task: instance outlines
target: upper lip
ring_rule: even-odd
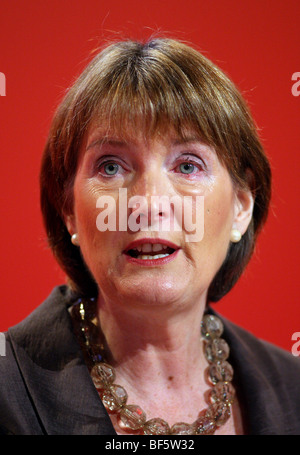
[[[146,244],[159,244],[164,245],[177,251],[180,247],[172,242],[168,240],[157,238],[143,238],[134,241],[128,244],[122,253],[126,253],[130,250],[136,248],[141,245]]]

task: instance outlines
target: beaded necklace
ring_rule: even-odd
[[[96,299],[79,299],[70,309],[75,332],[81,347],[94,384],[107,411],[116,415],[120,428],[140,434],[149,435],[203,435],[212,434],[229,419],[231,412],[231,406],[234,399],[235,391],[231,383],[233,376],[233,369],[226,359],[229,355],[229,347],[226,341],[220,337],[224,329],[222,321],[214,315],[205,314],[201,324],[201,334],[204,341],[204,351],[206,359],[209,363],[208,376],[212,386],[210,393],[210,403],[207,409],[200,412],[198,418],[192,423],[178,422],[171,426],[164,420],[160,418],[154,418],[147,420],[145,412],[137,405],[127,404],[128,396],[126,390],[121,386],[115,383],[116,375],[115,369],[107,363],[105,355],[105,341],[97,324]]]

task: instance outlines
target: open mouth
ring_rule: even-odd
[[[124,253],[133,258],[144,260],[149,260],[161,259],[169,256],[175,252],[175,249],[168,246],[168,245],[156,243],[153,244],[149,243],[144,243],[128,250]]]
[[[177,254],[180,249],[180,247],[173,243],[167,240],[161,239],[148,238],[144,238],[131,242],[123,252],[126,256],[129,261],[132,262],[143,265],[149,265],[164,264],[175,258]]]

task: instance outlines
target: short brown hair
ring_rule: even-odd
[[[41,188],[41,207],[49,243],[57,260],[68,276],[72,285],[79,293],[87,296],[96,295],[98,291],[97,285],[86,266],[78,248],[72,245],[63,217],[72,211],[72,190],[77,167],[78,157],[84,135],[93,120],[108,120],[111,128],[125,134],[128,126],[137,123],[146,135],[151,135],[167,125],[171,126],[183,137],[187,127],[198,133],[204,142],[214,147],[219,158],[226,167],[234,183],[243,188],[250,187],[255,197],[252,221],[239,243],[230,244],[226,258],[211,284],[208,293],[208,301],[217,301],[230,290],[240,276],[252,254],[257,236],[266,219],[271,195],[271,174],[270,167],[257,133],[256,127],[243,97],[226,75],[215,65],[191,46],[173,39],[157,38],[144,42],[128,40],[111,44],[98,53],[67,93],[54,116],[43,156],[40,178]],[[249,169],[252,178],[249,182]]]

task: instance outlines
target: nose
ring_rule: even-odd
[[[168,183],[168,179],[164,172],[156,166],[154,166],[144,170],[140,175],[139,175],[132,191],[130,191],[130,197],[128,201],[129,214],[128,223],[129,228],[134,231],[139,230],[170,230],[172,214],[170,199],[170,189]]]

